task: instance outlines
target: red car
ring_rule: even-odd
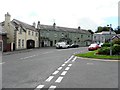
[[[99,48],[99,45],[95,43],[96,44],[91,44],[88,48],[89,51],[96,50]]]

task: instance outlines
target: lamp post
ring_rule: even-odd
[[[110,56],[112,56],[112,39],[110,38]],[[110,33],[110,37],[111,37],[111,30],[112,24],[110,24],[110,31],[109,29]]]

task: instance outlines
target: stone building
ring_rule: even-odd
[[[13,50],[26,49],[33,48],[37,48],[38,46],[38,32],[36,28],[32,25],[27,24],[18,20],[14,19],[11,21],[10,18],[11,20],[11,16],[8,12],[6,15],[5,13],[5,21],[1,22],[3,23],[3,28],[6,30],[7,34],[7,43],[10,44],[11,48],[11,52]]]
[[[103,32],[95,33],[94,32],[93,38],[93,42],[95,42],[99,44],[100,43],[104,43],[110,41],[110,37],[111,38],[117,34],[113,31],[112,30],[111,35],[109,31],[101,31]]]
[[[1,24],[0,25],[0,51],[6,51],[7,49],[7,34]]]
[[[70,44],[75,43],[80,45],[81,46],[87,46],[91,44],[92,40],[92,35],[89,31],[81,29],[80,27],[76,28],[72,28],[64,27],[56,26],[55,22],[53,25],[44,25],[39,23],[38,26],[40,27],[39,31],[40,29],[40,45],[41,47],[50,46],[56,46],[54,45],[58,42],[62,42],[61,41],[67,42],[67,44]]]
[[[91,44],[92,40],[92,34],[87,30],[81,29],[81,27],[75,28],[61,27],[56,25],[56,23],[53,23],[53,25],[46,25],[40,24],[40,22],[39,20],[36,26],[36,23],[33,23],[33,25],[30,25],[24,22],[20,21],[16,19],[13,19],[11,22],[11,16],[8,12],[6,15],[5,13],[5,21],[2,22],[2,26],[7,33],[7,44],[10,45],[11,49],[10,49],[11,51],[14,50],[28,49],[32,48],[45,47],[55,46],[56,43],[59,42],[63,41],[69,43],[67,44],[71,44],[74,43],[79,45],[80,46],[87,46]]]

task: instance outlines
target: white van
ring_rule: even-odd
[[[56,48],[68,48],[70,46],[66,44],[68,43],[64,42],[58,42],[57,44],[56,42],[56,46],[55,44]]]

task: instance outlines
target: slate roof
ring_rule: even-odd
[[[55,27],[54,29],[53,25],[45,25],[41,24],[40,27],[40,29],[50,30],[54,31],[52,30],[56,31],[60,31],[71,32],[76,32],[84,34],[92,34],[88,31],[83,29],[78,30],[78,28],[71,28],[65,27],[55,26]],[[20,21],[16,19],[13,19],[11,22],[14,26],[17,25],[21,26],[24,30],[28,29],[31,30],[36,31],[38,30],[34,27],[32,26],[34,25],[30,25],[24,22]]]
[[[78,28],[72,28],[64,27],[56,26],[55,28],[51,25],[42,25],[42,23],[40,27],[41,29],[50,30],[60,31],[71,32],[76,32],[84,34],[92,34],[88,31],[83,29],[78,30]]]
[[[16,25],[20,25],[23,29],[29,29],[35,31],[36,31],[36,30],[33,26],[28,24],[15,19],[13,19],[12,22],[15,26],[16,23]]]
[[[120,39],[120,34],[118,34],[114,36],[110,39],[112,39],[116,38]]]

